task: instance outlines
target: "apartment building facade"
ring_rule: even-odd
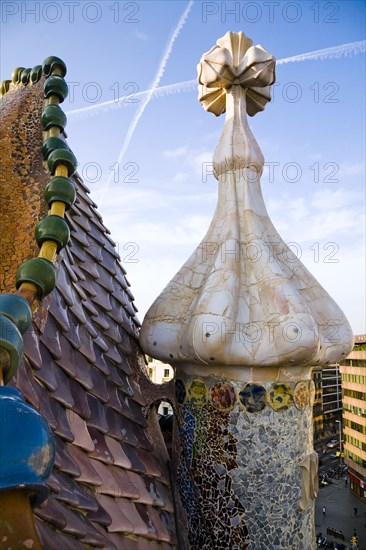
[[[322,367],[314,367],[312,373],[312,377],[315,387],[315,395],[313,409],[314,440],[314,442],[321,440],[324,434],[324,419],[323,410],[322,387]]]
[[[157,384],[161,384],[170,380],[174,377],[174,371],[172,367],[168,364],[164,363],[160,361],[147,356],[146,358],[148,363],[147,368],[148,376],[153,382]],[[172,407],[169,402],[161,402],[158,409],[158,413],[164,416],[174,413]]]
[[[356,336],[354,348],[347,358],[340,363],[340,369],[342,378],[343,422],[344,452],[344,460],[349,468],[350,488],[353,493],[366,503],[366,334]]]
[[[340,421],[342,416],[342,382],[339,363],[335,363],[337,364],[315,367],[311,375],[315,385],[315,399],[313,409],[314,435],[314,441],[321,440],[327,434],[336,434],[339,429],[338,421]]]
[[[322,397],[323,419],[324,431],[334,433],[338,430],[336,423],[337,420],[341,420],[342,412],[342,382],[339,363],[322,367]]]

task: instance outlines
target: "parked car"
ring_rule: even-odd
[[[338,440],[337,439],[333,439],[331,440],[327,443],[327,447],[330,448],[336,448],[338,444]]]

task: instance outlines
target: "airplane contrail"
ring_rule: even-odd
[[[327,48],[293,56],[277,60],[276,64],[279,65],[296,62],[315,60],[321,60],[333,58],[339,58],[365,53],[366,49],[366,40],[364,40]],[[134,94],[134,98],[142,98],[149,97],[149,101],[153,98],[179,93],[189,92],[197,89],[197,79],[186,81],[168,85],[152,88]],[[71,118],[76,115],[81,115],[82,118],[99,114],[99,112],[106,112],[112,109],[130,105],[129,101],[132,95],[127,95],[115,99],[66,112],[67,116]]]
[[[127,149],[135,131],[138,123],[142,116],[146,108],[150,102],[155,90],[157,89],[160,81],[164,74],[167,63],[172,53],[174,44],[179,34],[183,28],[193,4],[193,0],[189,0],[188,4],[178,22],[168,43],[165,51],[150,89],[146,93],[143,100],[129,127],[121,150],[117,161],[118,165],[121,163]],[[108,187],[114,175],[112,172],[108,181],[107,186]]]
[[[75,115],[82,115],[82,118],[92,117],[102,112],[107,112],[115,108],[126,107],[132,104],[131,99],[131,94],[114,99],[70,111],[65,111],[67,117],[72,117]],[[152,98],[165,96],[182,92],[191,91],[195,90],[197,87],[197,79],[186,81],[168,85],[160,86],[154,89],[151,94]],[[144,91],[133,93],[133,99],[140,99],[146,97],[151,90],[144,90]]]
[[[292,62],[297,62],[309,60],[319,60],[333,58],[339,58],[354,54],[365,53],[366,49],[366,40],[362,40],[364,41],[359,41],[345,44],[338,46],[331,47],[320,50],[313,51],[308,53],[302,54],[281,59],[277,61],[278,65],[284,64]]]

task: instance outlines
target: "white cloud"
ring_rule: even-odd
[[[188,178],[188,174],[183,172],[179,172],[173,177],[172,182],[182,182],[187,180]]]
[[[218,142],[222,131],[220,128],[220,130],[209,132],[204,133],[199,137],[199,141],[202,143],[208,142],[212,142],[215,144]]]
[[[167,149],[162,152],[163,157],[172,159],[181,158],[180,167],[183,169],[174,176],[174,181],[183,181],[183,175],[188,177],[187,171],[193,170],[193,175],[198,176],[201,182],[203,178],[207,179],[212,173],[213,168],[212,161],[215,147],[213,144],[212,148],[202,147],[193,148],[185,145],[172,149]]]
[[[356,175],[360,175],[365,173],[365,166],[363,162],[358,162],[360,163],[346,163],[339,166],[340,172],[341,177],[346,177]]]
[[[309,214],[309,207],[307,202],[304,197],[299,197],[293,200],[288,203],[288,207],[283,208],[282,212],[287,211],[287,214],[291,221],[291,222],[304,220]]]
[[[175,158],[180,157],[186,154],[188,149],[187,146],[182,146],[175,149],[170,149],[163,151],[163,156],[167,158]]]
[[[190,164],[194,169],[196,173],[202,178],[206,178],[212,173],[213,167],[213,150],[205,150],[201,151],[190,151]]]
[[[319,153],[311,153],[313,154],[309,154],[309,159],[312,160],[321,160],[323,157],[323,155]]]
[[[358,196],[359,195],[355,192],[341,188],[334,190],[328,188],[319,191],[314,194],[311,203],[313,207],[319,210],[324,211],[332,210],[336,209],[341,208],[351,203],[356,203]]]
[[[365,273],[364,245],[355,247],[351,246],[340,246],[338,249],[319,243],[319,248],[315,247],[302,247],[303,254],[301,260],[324,288],[343,310],[355,334],[365,333],[365,285],[364,287]]]
[[[134,34],[137,39],[144,41],[149,40],[149,39],[148,35],[141,31],[135,30]]]
[[[197,245],[207,229],[211,220],[210,216],[200,215],[182,217],[180,220],[172,221],[170,218],[162,219],[157,215],[156,221],[136,221],[129,224],[128,229],[128,235],[133,236],[133,240],[142,245],[144,243],[149,246],[153,243],[155,247],[159,248],[168,246],[181,247],[190,247],[193,252],[193,246]],[[124,227],[123,235],[126,239],[126,231]]]
[[[289,201],[285,195],[281,200],[272,200],[268,203],[272,221],[284,240],[288,242],[295,240],[300,243],[317,242],[326,240],[340,243],[350,239],[354,242],[363,236],[363,225],[362,221],[364,217],[363,206],[359,203],[357,194],[348,192],[342,188],[334,192],[327,190],[318,191],[308,198],[300,197],[295,200]]]
[[[118,216],[132,212],[141,213],[146,209],[150,210],[156,207],[160,207],[164,204],[166,197],[162,196],[158,189],[152,189],[130,187],[133,185],[123,184],[112,188],[109,193],[104,196],[102,200],[98,202],[98,193],[93,193],[93,199],[98,205],[100,211],[110,220],[114,215],[119,215]]]

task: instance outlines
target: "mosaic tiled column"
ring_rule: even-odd
[[[252,382],[244,379],[246,373],[238,369],[238,379],[226,379],[217,369],[217,375],[199,376],[187,374],[186,369],[178,369],[176,383],[178,407],[177,416],[182,447],[178,470],[178,479],[182,500],[188,516],[191,548],[208,549],[313,549],[315,539],[312,501],[317,491],[316,475],[317,455],[313,453],[312,424],[312,397],[314,393],[313,383],[310,379],[310,369],[305,369],[295,377],[285,371],[266,369],[262,379]]]
[[[281,239],[268,216],[259,184],[265,160],[248,124],[247,117],[263,110],[270,97],[269,87],[274,81],[275,59],[260,46],[256,46],[242,33],[227,33],[208,53],[204,54],[199,65],[200,100],[204,108],[217,116],[226,112],[225,125],[213,158],[213,170],[218,183],[218,203],[214,217],[203,241],[149,309],[142,326],[141,343],[146,353],[174,366],[176,372],[177,418],[181,446],[176,475],[188,521],[189,543],[192,550],[284,549],[309,550],[315,548],[314,525],[314,500],[316,492],[317,455],[313,452],[311,400],[311,366],[335,362],[350,351],[353,341],[351,329],[342,311]]]

